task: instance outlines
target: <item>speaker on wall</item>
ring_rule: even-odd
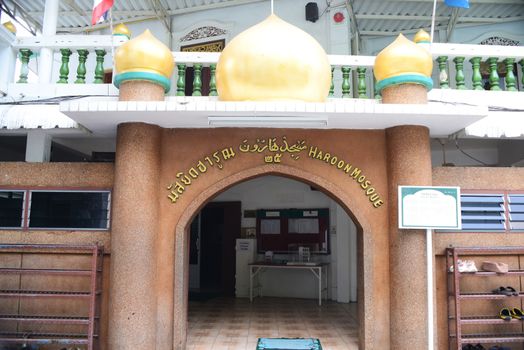
[[[306,4],[305,9],[306,15],[306,19],[307,21],[316,22],[319,18],[319,13],[318,6],[316,2],[310,2]]]

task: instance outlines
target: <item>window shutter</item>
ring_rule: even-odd
[[[461,194],[461,201],[462,225],[462,230],[473,231],[491,231],[498,230],[505,231],[504,194]]]
[[[524,230],[524,194],[519,195],[508,195],[509,221],[511,230]]]

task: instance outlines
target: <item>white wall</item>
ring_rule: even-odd
[[[340,206],[320,191],[311,190],[309,185],[290,179],[274,176],[265,176],[238,184],[216,197],[212,201],[240,201],[242,210],[298,208],[330,208],[330,239],[331,255],[314,255],[316,261],[330,262],[330,298],[342,302],[356,301],[356,277],[350,287],[352,273],[356,275],[356,230],[350,218]],[[308,298],[317,298],[317,287],[316,280],[310,271],[292,271],[272,270],[265,272],[260,279],[263,288],[261,293],[266,296]],[[242,218],[242,227],[256,227],[256,219],[251,218]],[[292,256],[284,255],[278,255],[274,258],[291,260]],[[264,256],[260,255],[258,259],[262,260]],[[354,246],[350,248],[350,241]],[[352,251],[354,256],[349,256]]]
[[[227,23],[233,23],[231,31],[230,39],[246,29],[264,20],[270,13],[270,1],[264,1],[237,6],[233,6],[222,9],[217,9],[179,15],[173,17],[172,24],[173,32],[180,32],[193,27],[200,22],[204,22],[210,20]],[[305,20],[305,5],[310,1],[306,0],[280,0],[275,2],[275,14],[284,20],[296,26],[309,33],[327,49],[328,36],[327,31],[327,23],[330,18],[326,15],[322,16],[318,21],[314,23]],[[322,2],[318,2],[319,6],[319,15],[324,10],[325,6]],[[173,47],[177,44],[173,42]]]
[[[476,139],[459,139],[458,144],[461,150],[475,158],[483,162],[492,166],[495,166],[499,163],[498,158],[499,154],[498,145],[498,140]],[[444,151],[445,150],[446,163],[451,163],[457,166],[483,166],[483,164],[467,156],[458,149],[455,144],[455,140],[442,139],[440,140],[445,143]],[[443,148],[437,139],[431,139],[431,146],[432,166],[441,166],[444,162],[444,155]]]

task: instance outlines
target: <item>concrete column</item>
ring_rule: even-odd
[[[59,9],[59,0],[46,0],[45,3],[44,15],[42,29],[42,35],[47,36],[56,35],[57,22]],[[40,60],[38,69],[39,81],[41,83],[51,83],[53,60],[53,50],[48,48],[42,48],[40,51]]]
[[[30,130],[27,134],[26,149],[25,162],[49,162],[52,142],[51,136],[42,130]]]
[[[429,130],[424,126],[398,126],[386,130],[388,169],[390,252],[391,314],[390,318],[391,340],[391,349],[426,349],[428,341],[427,326],[427,318],[426,251],[425,230],[398,230],[398,204],[397,185],[432,185],[432,175]]]
[[[130,349],[156,349],[156,296],[155,279],[156,257],[155,244],[159,219],[159,208],[158,197],[159,189],[161,129],[157,126],[140,123],[127,123],[118,125],[113,196],[113,218],[111,234],[111,254],[109,312],[109,350]]]

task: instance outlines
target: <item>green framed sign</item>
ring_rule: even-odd
[[[401,229],[461,229],[460,187],[418,186],[398,186],[398,207],[399,211],[398,226]]]

